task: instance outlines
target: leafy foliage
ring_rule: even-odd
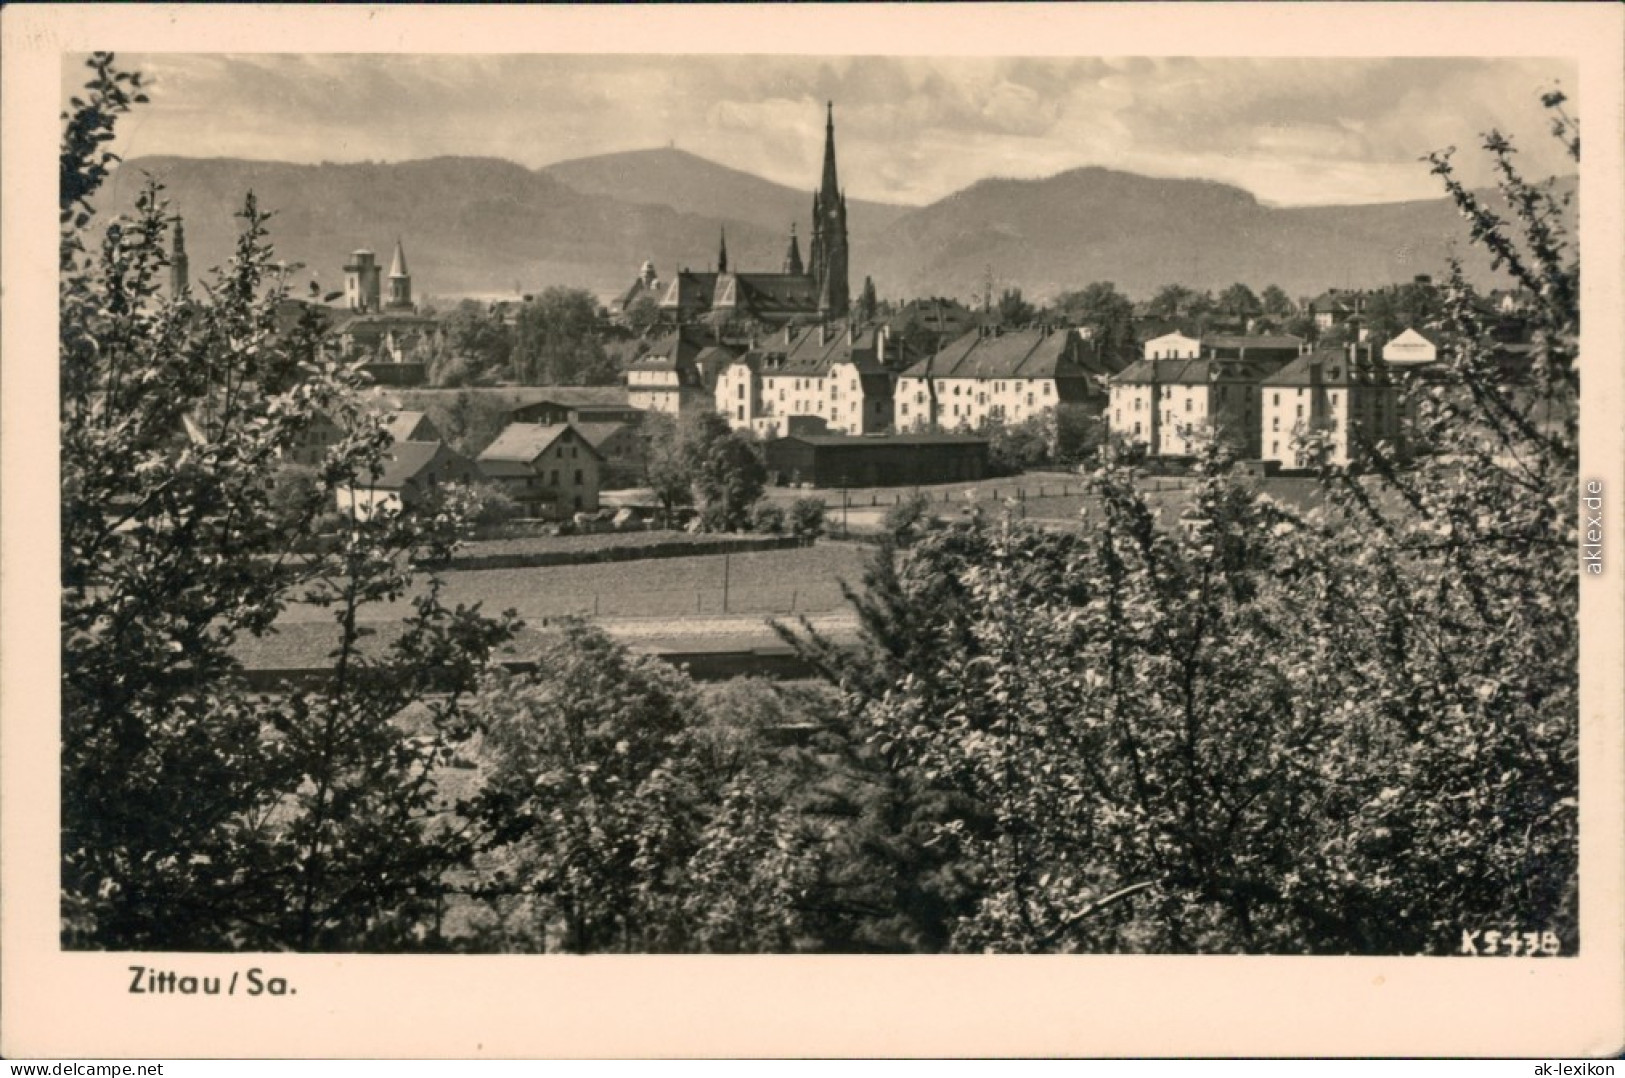
[[[444,503],[346,521],[336,544],[311,552],[287,541],[312,529],[341,487],[365,485],[381,472],[389,436],[357,394],[359,373],[328,358],[318,322],[307,315],[290,333],[278,329],[276,312],[283,297],[261,210],[247,197],[236,253],[198,300],[158,298],[170,218],[156,185],[142,191],[134,218],[112,221],[94,255],[85,250],[89,200],[106,173],[98,148],[133,98],[111,55],[96,55],[87,89],[64,128],[60,300],[62,515],[63,942],[70,947],[355,949],[422,946],[434,933],[432,894],[441,875],[467,857],[460,837],[440,824],[434,772],[469,734],[459,697],[507,627],[468,610],[443,608],[431,579],[391,641],[368,640],[359,614],[367,604],[413,594],[413,561],[445,556],[461,523]],[[314,687],[268,695],[251,693],[240,681],[232,646],[242,637],[264,635],[292,602],[334,611],[333,670]],[[314,475],[288,479],[281,461],[317,423],[328,419],[344,432]],[[397,716],[432,690],[439,694],[410,731]]]
[[[644,426],[649,440],[648,477],[668,516],[679,507],[694,505],[699,508],[701,524],[709,531],[742,531],[751,520],[751,510],[763,494],[767,476],[757,445],[748,435],[731,430],[725,417],[715,413],[696,413],[676,419],[662,415],[651,416]]]
[[[856,596],[865,647],[851,656],[805,627],[788,637],[843,690],[852,764],[894,800],[852,832],[870,852],[848,871],[935,913],[912,944],[970,950],[1114,950],[1449,954],[1466,930],[1513,924],[1554,930],[1569,951],[1576,947],[1577,593],[1575,562],[1578,270],[1562,231],[1561,200],[1519,177],[1510,145],[1495,133],[1485,138],[1518,225],[1501,220],[1455,181],[1444,154],[1434,164],[1482,244],[1535,301],[1531,362],[1511,363],[1459,268],[1443,288],[1445,363],[1407,388],[1417,460],[1406,464],[1386,446],[1368,446],[1367,476],[1326,468],[1327,505],[1304,513],[1276,504],[1233,475],[1222,447],[1203,447],[1190,503],[1178,520],[1164,519],[1111,450],[1088,478],[1092,506],[1084,533],[1047,532],[983,518],[920,531],[906,548],[886,546]]]
[[[796,768],[770,752],[761,736],[762,698],[704,709],[693,685],[683,675],[653,658],[633,656],[590,625],[573,621],[541,654],[532,677],[493,676],[482,691],[478,706],[487,719],[488,782],[468,811],[485,833],[480,893],[490,898],[495,919],[487,934],[503,949],[634,952],[689,949],[740,951],[792,949],[797,938],[798,878],[815,866],[800,855],[808,839],[795,814],[786,811]]]
[[[606,323],[593,296],[585,290],[551,287],[528,299],[519,311],[513,334],[511,356],[514,379],[521,385],[604,385],[614,383],[620,372],[606,354],[601,340]]]

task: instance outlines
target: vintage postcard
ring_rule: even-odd
[[[1625,633],[1622,286],[1625,71],[1617,6],[1384,4],[14,8],[4,12],[3,834],[1,1051],[9,1057],[1611,1055],[1625,1043]]]

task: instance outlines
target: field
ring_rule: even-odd
[[[517,658],[526,654],[559,616],[595,616],[627,643],[650,651],[727,650],[772,646],[777,640],[765,624],[766,618],[807,615],[839,635],[851,631],[852,610],[842,594],[841,583],[858,586],[872,546],[828,538],[812,546],[778,550],[541,567],[443,571],[445,604],[481,605],[489,614],[515,609],[527,628],[506,653]],[[977,492],[976,504],[1051,527],[1077,527],[1091,499],[1081,493],[1074,478],[1063,485],[1059,476],[1025,476],[1020,479],[924,488],[939,498],[934,511],[948,519],[968,511],[967,487]],[[293,605],[278,620],[276,633],[261,640],[242,640],[237,652],[249,668],[270,669],[323,666],[335,638],[332,609]],[[1151,478],[1145,485],[1166,522],[1177,518],[1189,499],[1188,480]],[[368,606],[361,618],[375,633],[366,650],[374,650],[393,635],[392,628],[411,612],[408,602]],[[1262,489],[1281,502],[1304,507],[1317,498],[1313,479],[1260,479]],[[648,540],[646,536],[594,536],[512,541],[518,545],[590,547],[605,542]],[[846,510],[852,532],[877,530],[887,509],[877,505]],[[838,532],[841,518],[838,507],[828,523]]]
[[[443,572],[443,600],[447,605],[480,603],[488,613],[514,608],[527,621],[568,614],[608,617],[674,617],[726,614],[780,614],[829,611],[845,606],[840,581],[859,582],[870,548],[857,544],[827,541],[809,547],[745,553],[550,567]],[[279,623],[330,622],[332,611],[301,606],[289,608]],[[364,617],[369,621],[395,621],[410,613],[409,603],[400,602],[369,607]]]

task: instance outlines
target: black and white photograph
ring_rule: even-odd
[[[1581,131],[1618,156],[1617,101],[1587,97],[1579,52],[1372,55],[1092,53],[1084,38],[987,55],[776,41],[734,47],[528,49],[156,47],[62,49],[56,85],[59,234],[55,351],[55,441],[21,451],[53,459],[55,580],[31,634],[59,639],[54,699],[56,919],[33,929],[64,956],[115,954],[119,996],[293,996],[313,989],[276,956],[799,956],[1026,956],[1429,960],[1459,976],[1489,959],[1560,970],[1619,942],[1582,897],[1582,729],[1620,723],[1619,700],[1582,705],[1583,605],[1617,633],[1618,461],[1583,455],[1582,390],[1617,393],[1621,353],[1581,345]]]

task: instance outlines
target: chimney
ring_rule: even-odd
[[[792,329],[791,325],[787,323],[784,328],[784,342],[788,347],[792,342]]]
[[[827,323],[820,322],[819,327],[819,334],[818,338],[820,346],[828,344],[828,327]]]

